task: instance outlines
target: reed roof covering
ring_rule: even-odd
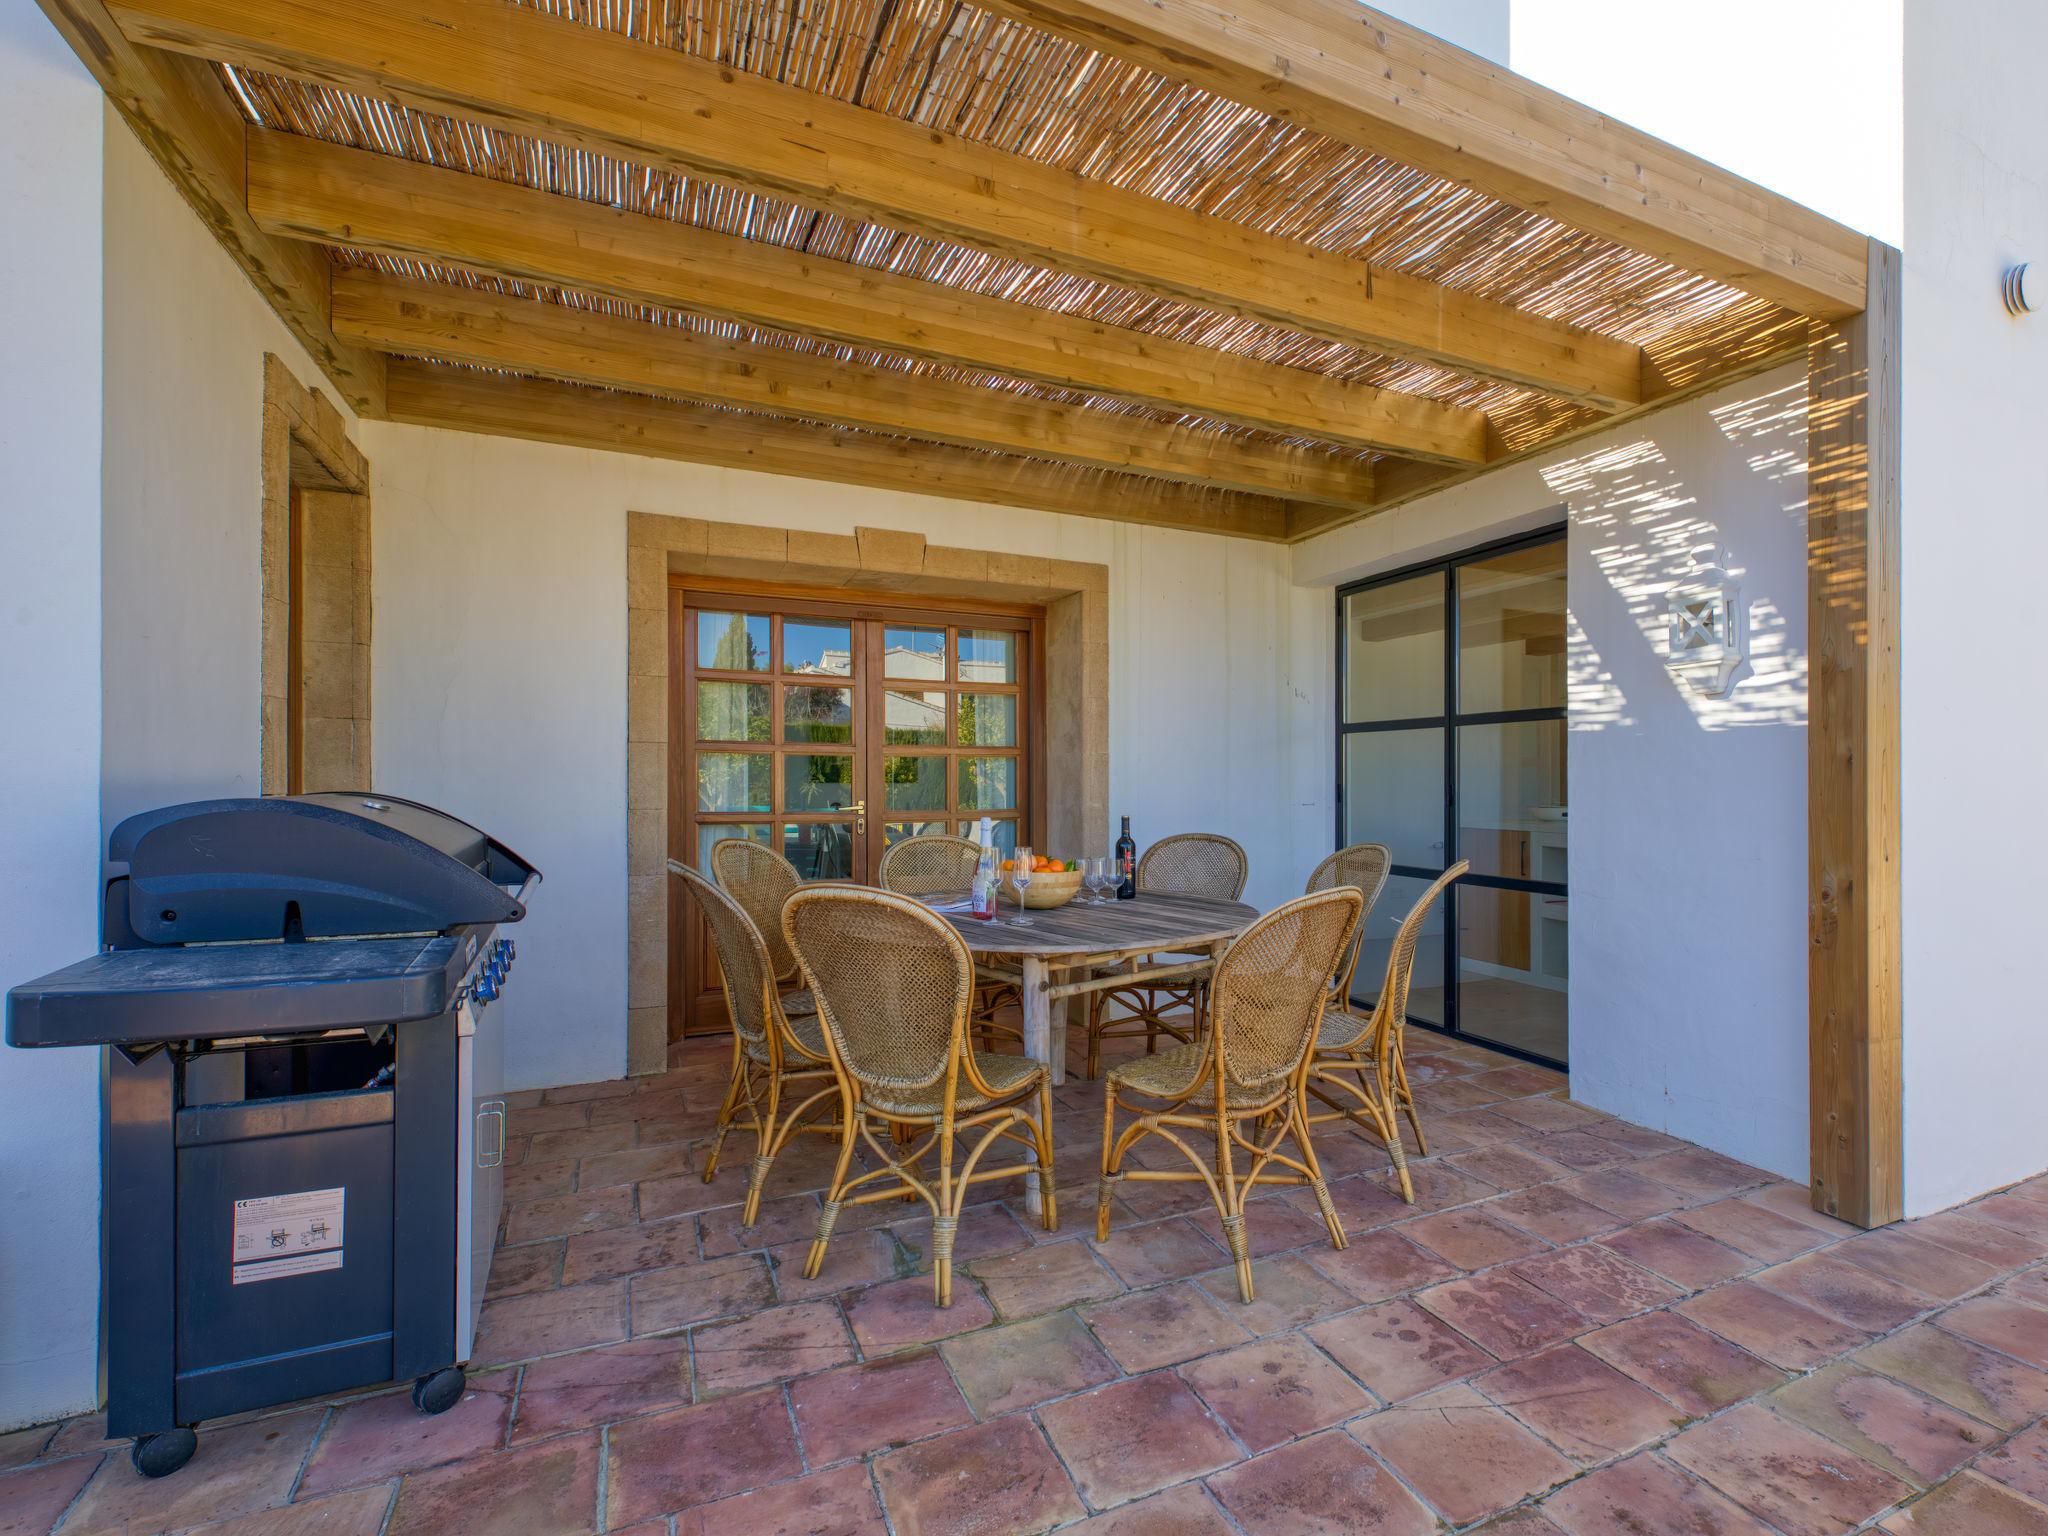
[[[1667,389],[1681,389],[1804,336],[1800,318],[1709,278],[959,0],[520,0],[567,26],[602,29],[858,105],[1362,263],[1372,273],[1403,273],[1640,347]],[[1507,455],[1597,424],[1602,413],[1580,402],[1315,335],[677,172],[419,110],[308,80],[220,65],[249,123],[591,202],[1155,336],[1482,411]],[[342,264],[498,291],[693,331],[1148,419],[1174,419],[1143,404],[551,286],[529,284],[338,246]],[[1381,462],[1387,455],[1186,417],[1182,423],[1269,444],[1304,441],[1332,454]]]

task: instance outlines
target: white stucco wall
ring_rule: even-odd
[[[264,352],[276,352],[302,384],[337,394],[110,106],[106,118],[106,261],[105,530],[106,653],[103,811],[108,828],[135,811],[188,799],[261,793],[261,437]]]
[[[8,573],[0,609],[0,690],[8,721],[0,745],[0,989],[90,955],[98,937],[100,682],[101,92],[34,6],[0,8],[0,291],[11,295],[0,372],[0,569]],[[97,1402],[99,1150],[98,1057],[85,1051],[0,1050],[0,1431]]]
[[[1322,595],[1293,589],[1282,548],[891,492],[380,423],[364,423],[362,440],[373,465],[378,786],[451,807],[497,834],[541,866],[546,879],[519,936],[522,962],[507,1063],[514,1087],[617,1076],[625,1063],[625,514],[629,510],[843,533],[861,525],[916,530],[935,543],[1102,562],[1111,566],[1111,811],[1131,814],[1141,843],[1180,829],[1224,830],[1248,847],[1253,871],[1249,898],[1268,905],[1295,893],[1328,844],[1326,727],[1298,717],[1307,700],[1325,697],[1330,641]]]
[[[1568,518],[1571,1060],[1573,1094],[1588,1103],[1802,1181],[1807,1169],[1806,976],[1806,706],[1804,372],[1795,365],[1298,546],[1295,579],[1325,587]],[[1662,658],[1666,590],[1689,569],[1692,546],[1712,542],[1724,547],[1750,613],[1752,658],[1727,699],[1703,699],[1667,671]],[[1331,715],[1327,690],[1309,707]]]
[[[2048,93],[2042,92],[2038,63],[2048,52],[2048,10],[2032,0],[1978,0],[1964,25],[1951,7],[1915,0],[1907,5],[1902,516],[1905,1195],[1909,1215],[1927,1212],[2048,1167],[2039,933],[2048,893],[2035,875],[2048,863],[2048,825],[2026,809],[2048,752],[2048,727],[2031,674],[2038,652],[2040,581],[2048,556],[2039,448],[2043,377],[2048,377],[2048,312],[2013,319],[2000,304],[1998,281],[2005,266],[2023,260],[2048,274]]]

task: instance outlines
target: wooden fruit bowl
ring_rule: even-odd
[[[1082,871],[1041,871],[1033,874],[1024,891],[1024,906],[1033,910],[1046,910],[1061,907],[1073,899],[1082,886]],[[1003,876],[999,890],[1000,903],[1014,909],[1018,901],[1018,889],[1007,871]]]

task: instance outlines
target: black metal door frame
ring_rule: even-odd
[[[1444,821],[1444,863],[1435,867],[1395,863],[1390,874],[1432,881],[1462,856],[1458,837],[1460,800],[1458,734],[1460,727],[1566,720],[1567,707],[1460,713],[1460,606],[1457,570],[1502,554],[1566,540],[1567,526],[1560,523],[1529,533],[1493,541],[1447,557],[1420,562],[1339,587],[1336,592],[1335,749],[1336,788],[1335,845],[1347,843],[1344,777],[1345,741],[1352,735],[1429,727],[1443,731]],[[1354,723],[1344,721],[1347,684],[1345,605],[1352,594],[1439,573],[1444,587],[1444,693],[1442,713],[1434,716]],[[1488,874],[1467,874],[1446,890],[1443,959],[1444,1018],[1440,1023],[1409,1017],[1413,1026],[1473,1041],[1504,1054],[1563,1070],[1568,1062],[1467,1033],[1461,1028],[1458,906],[1461,889],[1469,886],[1567,898],[1568,884]]]

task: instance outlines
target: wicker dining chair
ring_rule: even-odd
[[[738,902],[699,873],[671,859],[669,869],[682,880],[704,914],[718,957],[724,991],[735,1032],[730,1078],[701,1178],[707,1184],[713,1181],[726,1137],[743,1118],[757,1142],[742,1213],[742,1226],[752,1227],[757,1221],[764,1186],[774,1159],[792,1136],[801,1132],[838,1135],[839,1092],[816,1013],[791,1017],[783,1010],[765,937]]]
[[[1349,976],[1345,982],[1347,1006],[1325,1010],[1310,1065],[1307,1092],[1328,1108],[1309,1115],[1310,1125],[1346,1120],[1380,1138],[1388,1148],[1404,1201],[1415,1203],[1398,1121],[1404,1114],[1415,1131],[1419,1153],[1429,1155],[1403,1061],[1404,1024],[1417,944],[1429,909],[1446,888],[1469,869],[1469,861],[1460,861],[1440,875],[1423,893],[1400,924],[1391,948],[1386,971],[1371,1015],[1362,1016],[1348,1008]]]
[[[1305,894],[1346,884],[1360,891],[1364,902],[1359,924],[1335,975],[1326,1011],[1325,1028],[1330,1014],[1347,1012],[1350,1008],[1350,992],[1363,943],[1368,919],[1387,881],[1392,863],[1390,849],[1385,844],[1361,843],[1341,848],[1324,859],[1313,871],[1305,887]]]
[[[1217,962],[1210,978],[1208,1027],[1203,1039],[1119,1064],[1107,1074],[1096,1239],[1107,1240],[1115,1189],[1121,1181],[1202,1181],[1214,1200],[1236,1268],[1241,1300],[1255,1299],[1244,1207],[1258,1183],[1309,1185],[1336,1249],[1347,1242],[1312,1146],[1305,1093],[1309,1062],[1333,973],[1363,909],[1360,892],[1345,886],[1294,899],[1251,924]],[[1144,1137],[1156,1135],[1187,1157],[1192,1172],[1146,1166],[1125,1170],[1123,1160]],[[1213,1156],[1204,1157],[1185,1139],[1184,1132],[1206,1133],[1215,1140]],[[1135,1116],[1119,1135],[1115,1125],[1119,1108]],[[1239,1152],[1249,1160],[1242,1176],[1236,1171]],[[1298,1156],[1280,1150],[1291,1136]],[[1163,1107],[1146,1109],[1142,1099],[1163,1101]]]
[[[1086,1077],[1093,1080],[1099,1073],[1102,1040],[1144,1036],[1148,1055],[1155,1054],[1162,1032],[1183,1044],[1193,1041],[1200,1022],[1206,980],[1198,978],[1161,985],[1124,987],[1090,993],[1087,1027]],[[1235,901],[1241,897],[1248,875],[1248,860],[1242,846],[1220,834],[1192,833],[1169,836],[1152,845],[1141,858],[1134,875],[1138,892],[1188,895]],[[1127,1011],[1113,1018],[1107,1012],[1113,1003]]]
[[[803,1276],[817,1277],[841,1208],[916,1196],[933,1212],[932,1252],[937,1305],[951,1304],[953,1245],[966,1195],[973,1185],[1036,1173],[1041,1184],[1044,1229],[1056,1231],[1049,1072],[1029,1058],[974,1050],[967,1036],[976,975],[972,955],[950,924],[910,897],[875,890],[812,886],[798,890],[783,908],[783,930],[816,999],[841,1100],[841,1149]],[[1008,1138],[1030,1150],[1031,1160],[988,1169],[979,1165],[993,1145]],[[870,1166],[859,1173],[851,1168],[857,1140],[867,1148]],[[876,1124],[910,1137],[905,1143],[876,1137]],[[933,1150],[937,1155],[936,1177],[918,1167]],[[956,1158],[956,1142],[973,1137],[965,1159]]]
[[[764,941],[783,1010],[791,1019],[817,1013],[811,995],[803,989],[796,959],[789,949],[781,925],[781,908],[788,897],[803,881],[795,866],[772,848],[745,838],[727,838],[713,844],[710,854],[711,873],[718,886],[740,904]]]
[[[980,844],[970,839],[928,833],[899,841],[885,849],[878,869],[878,884],[885,890],[913,897],[969,891],[979,868]],[[1021,986],[999,974],[990,974],[985,964],[977,967],[973,1025],[983,1048],[992,1050],[996,1034],[1022,1041],[1022,1024],[1007,1022],[996,1017],[1002,1006],[1022,1004]],[[1000,967],[1007,957],[994,954],[987,959]]]

